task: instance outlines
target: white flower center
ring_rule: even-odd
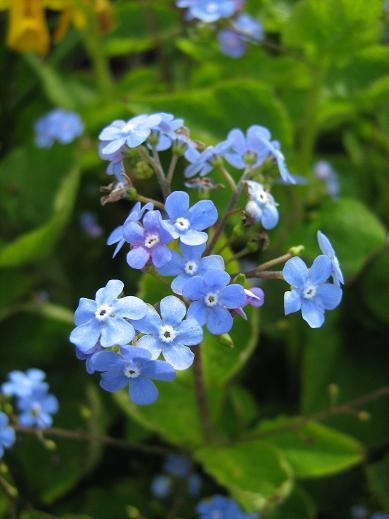
[[[218,303],[218,299],[217,294],[213,293],[209,293],[205,296],[204,300],[205,304],[209,307],[213,307],[214,306]]]
[[[196,262],[194,261],[189,261],[185,263],[184,269],[186,274],[190,275],[194,275],[198,270],[198,266]]]
[[[206,7],[206,11],[209,13],[213,13],[217,11],[218,7],[218,4],[215,2],[209,2]]]
[[[128,134],[129,132],[134,130],[135,129],[137,125],[130,121],[121,129],[121,133],[124,135]]]
[[[177,333],[172,326],[168,325],[164,325],[160,327],[159,334],[159,338],[165,343],[171,343],[175,338],[177,334]]]
[[[315,297],[316,293],[316,287],[309,285],[304,290],[303,295],[305,299],[311,299]]]
[[[189,229],[190,225],[190,222],[185,218],[181,217],[177,219],[176,218],[175,224],[174,224],[178,231],[185,231]]]
[[[160,238],[159,235],[155,234],[150,234],[145,237],[145,247],[150,249],[160,242]]]
[[[128,378],[137,378],[140,374],[140,369],[137,367],[131,364],[125,367],[123,371],[124,375]]]
[[[104,321],[105,320],[112,315],[112,307],[108,305],[104,304],[100,306],[99,306],[95,313],[95,317],[100,321]]]

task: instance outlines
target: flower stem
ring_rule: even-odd
[[[245,274],[246,278],[255,278],[268,279],[272,279],[285,280],[281,271],[268,271],[258,272],[254,270]]]
[[[175,170],[179,157],[177,154],[173,153],[169,166],[166,178],[167,183],[170,190],[170,188],[173,178]]]
[[[166,179],[159,157],[158,153],[155,146],[153,146],[153,152],[152,150],[153,157],[151,157],[145,147],[141,146],[139,149],[143,156],[146,160],[153,168],[155,173],[163,195],[164,199],[166,199],[170,192],[169,186]]]
[[[219,169],[222,173],[229,184],[233,192],[236,192],[237,188],[236,182],[226,168],[222,165],[221,166],[220,164]]]
[[[197,407],[203,436],[205,443],[211,443],[214,435],[211,423],[207,399],[203,374],[201,352],[201,346],[196,347],[194,362],[193,366],[194,382],[195,391]]]
[[[137,194],[136,197],[136,198],[139,202],[146,203],[151,203],[156,207],[159,209],[163,210],[164,209],[164,205],[160,202],[145,196]]]
[[[248,274],[262,272],[272,268],[282,263],[284,263],[294,256],[290,253],[287,253],[283,255],[268,261],[264,263],[257,266],[256,268],[249,272],[245,274],[247,276]]]

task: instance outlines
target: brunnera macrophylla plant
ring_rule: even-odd
[[[124,255],[129,268],[153,274],[157,282],[170,285],[171,294],[159,301],[144,301],[133,295],[123,296],[124,283],[114,278],[97,290],[94,299],[81,298],[74,319],[76,325],[70,336],[78,358],[85,360],[87,373],[99,372],[101,376],[100,386],[111,393],[128,387],[129,397],[137,405],[150,405],[159,397],[156,382],[169,382],[175,378],[176,372],[188,369],[195,363],[196,370],[201,368],[195,358],[199,355],[205,329],[212,335],[222,336],[230,332],[236,319],[247,318],[243,308],[248,305],[258,307],[264,304],[264,293],[261,288],[248,286],[247,280],[252,278],[281,280],[290,285],[284,296],[285,315],[299,311],[312,329],[324,325],[325,311],[335,309],[341,301],[343,277],[337,257],[329,239],[320,230],[317,237],[321,253],[309,268],[298,255],[303,247],[294,247],[286,254],[256,267],[248,272],[230,272],[220,252],[224,245],[223,236],[229,217],[236,211],[241,200],[244,225],[269,231],[279,224],[278,204],[271,193],[273,181],[281,182],[286,189],[294,189],[295,179],[289,172],[278,142],[273,139],[269,129],[255,124],[245,131],[236,128],[231,130],[223,142],[206,147],[191,139],[183,120],[167,113],[156,113],[136,116],[127,121],[115,120],[100,132],[99,156],[108,162],[107,171],[114,178],[103,203],[125,198],[136,201],[125,221],[111,232],[107,244],[115,246],[113,257]],[[132,168],[126,168],[127,159],[135,156],[148,166],[158,180],[163,200],[152,200],[136,192],[132,182]],[[212,198],[213,188],[217,186],[208,174],[217,169],[222,173],[231,190],[231,195],[225,212],[220,216]],[[187,190],[170,191],[178,161],[185,161],[183,186],[190,190],[197,189],[202,193],[202,200],[193,203]],[[166,172],[163,168],[159,153],[171,151],[170,164]],[[277,169],[281,179],[274,180],[268,171]],[[285,264],[280,272],[268,270],[280,264]],[[239,177],[229,171],[231,166]]]

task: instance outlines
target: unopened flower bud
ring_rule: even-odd
[[[233,347],[234,349],[235,345],[231,337],[228,333],[226,333],[219,336],[219,341],[222,345],[232,349]]]
[[[132,200],[136,200],[137,196],[137,191],[134,187],[132,187],[127,190],[128,195],[128,199],[132,201]]]
[[[299,246],[294,246],[289,249],[288,252],[294,256],[300,256],[304,250],[304,246],[302,245],[297,245]]]

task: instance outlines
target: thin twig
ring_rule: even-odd
[[[178,159],[179,159],[179,155],[178,155],[175,153],[173,153],[171,159],[168,170],[166,178],[167,183],[170,189],[174,174]]]
[[[272,279],[285,280],[281,271],[269,271],[259,272],[254,271],[246,273],[245,274],[246,278],[253,278],[268,279]]]
[[[221,166],[220,164],[219,169],[222,173],[229,184],[233,192],[235,192],[237,189],[237,185],[231,174],[228,171],[222,164]]]
[[[161,210],[164,210],[164,205],[160,202],[145,196],[137,194],[136,197],[137,200],[143,203],[151,203],[156,207]]]
[[[290,253],[288,253],[268,261],[264,263],[259,265],[252,270],[246,273],[245,272],[246,277],[255,277],[255,273],[256,274],[260,272],[266,271],[282,263],[284,263],[288,260],[294,256]],[[249,275],[254,274],[251,276]]]

